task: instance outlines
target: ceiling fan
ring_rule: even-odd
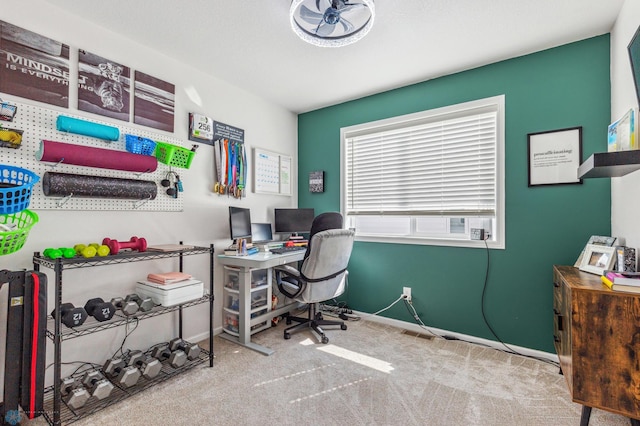
[[[356,42],[365,36],[370,30],[373,24],[375,15],[375,6],[373,0],[293,0],[290,9],[290,20],[292,28],[297,35],[306,42],[323,47],[340,47]]]

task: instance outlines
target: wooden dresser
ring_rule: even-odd
[[[572,266],[554,266],[554,300],[553,304],[554,318],[554,345],[573,401],[583,405],[581,425],[587,425],[592,408],[597,408],[621,414],[631,419],[631,425],[640,425],[640,395],[640,294],[612,291],[601,283],[600,276],[584,272]]]

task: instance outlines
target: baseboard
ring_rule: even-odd
[[[210,337],[208,332],[203,332],[185,339],[190,342],[201,342],[208,339]],[[214,336],[220,334],[223,330],[221,326],[220,327],[214,328],[213,331]]]
[[[418,333],[424,333],[425,331],[422,327],[417,324],[356,311],[352,313],[364,320],[383,324]],[[450,336],[460,340],[485,345],[500,350],[507,349],[499,342],[495,341],[455,332],[431,327],[427,327],[430,331],[439,336]],[[558,362],[558,356],[554,353],[550,353],[507,343],[509,347],[516,352],[526,356],[548,360],[552,362]],[[187,341],[199,342],[209,338],[209,332],[203,332],[192,337]],[[222,326],[214,328],[214,336],[223,332]]]
[[[425,333],[424,328],[417,324],[356,311],[353,311],[353,314],[359,316],[361,319],[391,326],[414,332]],[[426,327],[433,333],[439,336],[446,336],[473,343],[481,344],[487,346],[500,350],[506,350],[506,348],[499,342],[478,337],[431,327]],[[526,356],[548,360],[552,362],[559,362],[558,357],[555,353],[550,353],[506,343],[513,351]]]

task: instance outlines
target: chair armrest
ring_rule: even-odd
[[[294,299],[303,291],[306,286],[304,282],[300,280],[300,272],[295,268],[288,265],[282,265],[273,268],[277,286],[281,293],[289,298]]]
[[[296,277],[300,277],[300,274],[299,270],[289,265],[282,265],[274,268],[275,272],[282,272]]]

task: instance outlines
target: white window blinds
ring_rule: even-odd
[[[467,215],[492,216],[496,215],[497,107],[459,111],[446,117],[429,117],[407,123],[396,123],[392,126],[372,128],[345,135],[346,198],[346,215],[426,215],[463,216]]]

